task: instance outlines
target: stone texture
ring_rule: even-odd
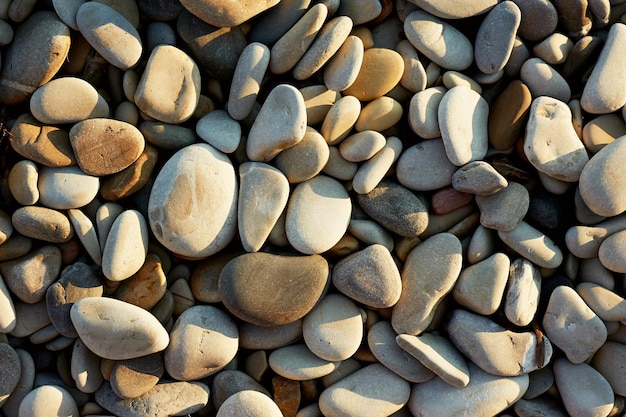
[[[45,245],[17,259],[0,263],[0,272],[7,286],[15,296],[24,302],[32,304],[36,303],[44,299],[48,287],[56,280],[61,269],[61,252],[57,247],[50,245]]]
[[[400,183],[411,190],[420,191],[432,191],[450,185],[454,173],[457,169],[457,166],[450,162],[447,156],[443,140],[435,139],[421,142],[406,149],[399,157],[396,167],[396,175]]]
[[[73,236],[74,232],[69,219],[62,213],[56,210],[37,206],[27,206],[19,208],[13,212],[12,219],[13,226],[17,232],[24,236],[52,243],[61,243],[69,241]]]
[[[350,87],[356,80],[360,71],[363,62],[364,48],[362,40],[358,36],[349,35],[333,57],[329,61],[325,67],[323,76],[325,85],[332,91],[343,91]]]
[[[519,80],[512,80],[492,104],[490,108],[488,127],[489,138],[489,142],[495,149],[503,151],[510,149],[518,138],[521,132],[525,129],[532,98],[531,93],[526,84]]]
[[[235,417],[243,414],[247,416],[254,417],[281,417],[284,415],[278,405],[273,400],[263,393],[251,390],[242,390],[228,397],[222,404],[217,412],[216,417]]]
[[[28,113],[18,116],[11,130],[11,138],[10,142],[11,146],[17,153],[30,160],[45,166],[56,167],[75,165],[76,159],[69,139],[68,132],[57,127],[53,126],[48,126],[38,121],[31,114]]]
[[[123,398],[130,399],[138,397],[146,393],[158,383],[165,370],[161,353],[156,353],[133,359],[118,361],[114,365],[109,378],[112,389],[118,397]]]
[[[481,213],[480,221],[483,226],[492,229],[504,231],[511,231],[518,225],[527,214],[530,203],[530,196],[528,190],[522,185],[516,182],[510,182],[508,185],[495,193],[487,196],[476,196],[476,201]]]
[[[600,285],[590,282],[582,282],[576,287],[576,291],[590,308],[605,322],[613,322],[626,320],[626,301],[622,296],[611,290]]]
[[[12,196],[18,203],[25,206],[36,204],[39,199],[39,192],[37,185],[39,175],[37,165],[31,160],[24,159],[14,164],[9,173],[8,178],[8,186]],[[0,228],[2,231],[0,234],[0,241],[5,242],[10,237],[6,235],[10,226],[4,225]],[[10,225],[10,218],[7,224]],[[12,224],[10,227],[12,231]]]
[[[0,370],[0,406],[4,404],[16,387],[20,379],[21,373],[21,363],[18,354],[13,347],[6,343],[0,343],[0,357],[4,366]]]
[[[571,90],[565,79],[551,66],[539,58],[535,57],[527,60],[522,66],[520,70],[521,81],[527,85],[533,97],[546,96],[565,102],[569,101],[571,97]]]
[[[359,117],[361,109],[361,103],[356,97],[347,95],[335,101],[331,107],[327,112],[321,127],[320,132],[329,145],[335,145],[339,143],[349,135]]]
[[[457,169],[453,174],[451,184],[458,191],[473,194],[480,196],[488,196],[498,192],[508,186],[508,182],[506,178],[501,175],[492,165],[484,161],[473,161]]]
[[[228,114],[235,120],[243,120],[252,112],[258,94],[261,88],[261,83],[268,67],[271,57],[269,48],[260,42],[252,42],[243,50],[239,58],[234,72],[228,100]]]
[[[589,121],[583,128],[582,134],[583,134],[582,140],[586,148],[590,153],[595,154],[606,145],[612,142],[619,137],[626,135],[626,123],[623,118],[612,113],[601,115]]]
[[[75,384],[77,389],[84,393],[92,393],[96,391],[104,381],[100,368],[101,358],[87,348],[80,339],[76,339],[73,345],[71,356],[70,368],[71,376]]]
[[[155,306],[166,293],[167,281],[160,258],[156,255],[152,253],[148,253],[143,264],[137,272],[127,279],[123,280],[114,293],[115,298],[121,300],[148,310]]]
[[[300,183],[311,179],[321,172],[324,167],[327,163],[330,155],[329,147],[323,136],[313,128],[307,126],[305,135],[297,144],[281,152],[276,158],[276,167],[284,173],[290,183]]]
[[[608,416],[613,407],[614,401],[614,395],[610,385],[602,375],[592,367],[586,363],[574,364],[568,361],[564,358],[560,358],[555,361],[553,366],[556,384],[567,412],[572,416],[577,417]],[[590,390],[588,387],[594,387]]]
[[[542,280],[539,269],[529,261],[523,258],[519,258],[511,262],[507,286],[508,286],[504,300],[504,311],[507,318],[510,322],[520,327],[529,325],[535,316],[538,307]]]
[[[93,200],[98,193],[100,185],[100,179],[87,174],[77,166],[55,168],[49,167],[42,167],[39,172],[38,184],[38,188],[40,195],[39,202],[44,206],[57,210],[73,209],[85,206]]]
[[[497,2],[492,0],[483,0],[469,3],[457,0],[443,3],[433,0],[414,0],[413,3],[429,13],[444,19],[461,19],[482,14],[486,12],[497,4]]]
[[[19,416],[43,417],[49,415],[50,410],[54,410],[58,415],[62,415],[70,417],[76,417],[80,416],[77,404],[71,393],[67,389],[54,385],[43,385],[36,388],[26,395],[22,401],[19,408]]]
[[[431,87],[418,92],[411,98],[409,105],[408,121],[411,128],[417,135],[425,139],[434,139],[441,136],[438,120],[438,108],[445,92],[447,91],[443,86]]]
[[[626,356],[626,345],[610,341],[607,341],[595,354],[590,364],[607,380],[615,394],[623,396],[626,391],[626,374],[624,371],[624,360]]]
[[[498,235],[502,241],[519,254],[539,266],[546,268],[556,268],[563,262],[563,254],[557,245],[548,237],[524,221],[521,221],[515,228],[510,231],[498,231]]]
[[[241,391],[256,391],[270,397],[270,392],[258,382],[245,372],[237,370],[224,370],[215,375],[212,382],[211,391],[211,397],[214,408],[219,409],[226,399],[227,399],[234,394]]]
[[[145,262],[148,249],[148,226],[142,214],[135,210],[125,210],[117,216],[110,229],[102,253],[102,272],[110,281],[122,281],[130,277],[138,271]]]
[[[529,0],[514,0],[522,14],[522,19],[518,30],[520,36],[524,39],[532,42],[540,40],[553,33],[557,26],[558,20],[558,15],[555,6],[548,0],[535,1]]]
[[[12,299],[11,295],[1,275],[0,276],[0,331],[3,333],[8,333],[12,331],[15,327],[16,323],[16,313],[14,305]]]

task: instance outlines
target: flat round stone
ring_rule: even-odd
[[[334,362],[323,360],[312,353],[305,344],[295,344],[276,349],[269,355],[268,362],[272,370],[283,377],[297,381],[304,381],[323,377],[336,370],[340,362]]]
[[[17,259],[0,263],[0,272],[7,286],[16,297],[25,302],[32,304],[43,300],[46,294],[47,289],[56,279],[61,269],[61,252],[59,248],[51,245],[45,245]]]
[[[40,194],[40,203],[44,206],[58,210],[73,209],[85,206],[93,200],[98,193],[100,185],[100,181],[98,177],[92,176],[87,174],[77,166],[55,168],[49,167],[44,167],[39,171],[38,186]]]
[[[454,174],[458,167],[448,160],[444,143],[441,139],[432,139],[423,141],[409,147],[399,156],[396,168],[396,175],[400,184],[411,190],[420,191],[432,191],[450,185]]]
[[[403,74],[404,66],[404,62],[401,55],[397,52],[393,50],[384,48],[370,48],[365,50],[360,70],[356,79],[351,86],[343,91],[343,95],[352,95],[362,101],[370,101],[383,96],[391,91],[400,81]]]
[[[208,113],[198,120],[196,127],[196,133],[205,141],[224,153],[232,153],[238,148],[241,138],[241,125],[229,115],[229,112],[222,110],[215,110]]]
[[[297,144],[281,152],[275,159],[276,167],[283,172],[290,183],[300,183],[311,179],[321,172],[324,167],[327,163],[330,155],[329,147],[323,136],[313,128],[307,126],[305,135]]]

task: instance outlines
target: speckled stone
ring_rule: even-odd
[[[0,407],[8,399],[10,395],[15,389],[20,379],[21,371],[21,364],[19,356],[13,347],[6,343],[0,343],[0,357],[4,366],[0,370]]]
[[[474,54],[476,63],[479,70],[486,74],[492,74],[504,68],[510,56],[513,46],[518,28],[521,22],[522,15],[520,10],[514,2],[510,1],[504,1],[499,3],[489,11],[479,28],[476,36]]]
[[[74,236],[74,231],[69,220],[66,215],[57,210],[36,206],[27,206],[19,208],[12,213],[12,222],[13,226],[18,233],[27,237],[53,243],[61,243],[69,241]]]
[[[495,193],[487,196],[476,196],[476,201],[481,213],[480,222],[485,227],[497,230],[510,231],[514,229],[522,220],[527,214],[530,203],[530,196],[528,190],[522,185],[516,182],[509,182],[508,185]]]

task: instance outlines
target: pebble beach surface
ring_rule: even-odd
[[[93,0],[0,0],[0,417],[243,417],[561,417],[625,416],[626,371],[626,1],[622,0]]]

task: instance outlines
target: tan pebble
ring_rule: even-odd
[[[471,194],[458,191],[451,187],[446,187],[434,193],[431,198],[431,208],[435,214],[446,214],[451,212],[472,202],[473,198]]]
[[[106,200],[113,201],[130,196],[144,187],[149,182],[157,162],[158,155],[156,147],[147,144],[140,155],[132,164],[121,171],[110,176],[102,181],[100,189],[100,195]]]
[[[391,233],[376,222],[372,220],[367,220],[351,219],[348,230],[351,234],[361,241],[370,244],[379,244],[385,247],[390,253],[394,248],[394,241]]]
[[[9,334],[15,337],[26,337],[45,327],[51,323],[48,313],[45,300],[32,304],[24,303],[16,299],[14,303],[16,319],[16,323],[14,329]]]
[[[452,186],[459,191],[485,196],[494,194],[499,191],[508,186],[508,181],[488,163],[483,161],[474,161],[459,168],[454,174],[452,178]]]
[[[626,320],[626,300],[618,294],[600,285],[588,282],[582,282],[576,287],[576,291],[590,308],[605,322],[614,322]]]
[[[403,115],[402,105],[392,98],[383,96],[372,101],[363,108],[355,125],[356,131],[372,130],[380,132],[393,126],[400,121]]]
[[[380,182],[388,172],[391,167],[399,157],[402,151],[402,141],[396,137],[392,136],[387,138],[384,147],[368,160],[359,167],[352,180],[352,184],[354,191],[360,194],[366,194],[373,190]]]
[[[274,372],[286,378],[298,381],[324,377],[339,367],[340,362],[332,362],[321,359],[312,353],[305,344],[294,344],[275,349],[269,356],[269,365]]]
[[[611,113],[609,114],[601,115],[587,122],[582,129],[582,139],[587,150],[592,153],[596,153],[606,145],[612,142],[619,137],[626,135],[626,124],[623,118],[615,114]]]
[[[370,101],[386,94],[394,88],[399,82],[404,72],[404,62],[401,55],[397,52],[389,49],[381,48],[371,48],[364,51],[363,60],[359,74],[354,82],[348,89],[344,90],[344,94],[348,95],[352,95],[362,101]]]
[[[335,101],[327,113],[322,124],[320,132],[329,145],[336,145],[348,136],[357,121],[361,111],[361,103],[355,96],[346,95]]]
[[[341,180],[350,180],[353,178],[359,167],[357,163],[349,161],[342,157],[338,148],[334,146],[329,146],[329,156],[327,164],[323,168],[322,172],[334,178]]]
[[[97,265],[101,266],[102,255],[94,224],[84,212],[78,209],[70,209],[67,213],[68,217],[70,220],[77,236],[92,259]]]
[[[123,91],[126,98],[130,102],[134,103],[134,99],[136,90],[139,84],[140,76],[137,72],[132,69],[128,69],[128,70],[124,72],[123,79]]]
[[[536,56],[542,59],[549,64],[556,65],[564,63],[568,56],[574,45],[570,39],[564,34],[556,32],[534,46],[533,51]]]
[[[96,222],[97,233],[101,249],[103,250],[111,227],[118,215],[121,214],[124,209],[122,206],[116,203],[108,202],[100,206],[96,212],[95,220]]]
[[[329,147],[321,134],[311,127],[307,127],[307,130],[302,140],[295,145],[281,152],[275,159],[276,167],[284,173],[290,183],[299,183],[312,178],[322,171],[329,158]]]
[[[187,280],[183,278],[178,279],[170,285],[169,290],[171,291],[174,298],[174,308],[173,313],[177,315],[181,314],[188,309],[195,305],[195,300],[189,284]]]
[[[343,158],[351,162],[361,162],[369,159],[384,147],[386,140],[384,136],[380,133],[372,130],[366,130],[352,135],[343,140],[339,146],[340,153]]]
[[[409,124],[411,128],[416,134],[425,139],[433,139],[441,136],[438,120],[438,111],[439,105],[446,91],[444,87],[441,86],[437,87],[432,87],[416,93],[410,100],[408,118]]]
[[[456,86],[463,85],[470,88],[478,93],[482,93],[482,88],[479,83],[474,80],[468,76],[457,71],[451,71],[453,70],[444,72],[442,78],[442,82],[446,88],[450,89]]]
[[[40,195],[39,202],[44,206],[60,210],[83,207],[92,201],[97,194],[99,189],[100,181],[98,177],[88,175],[76,166],[70,166],[68,167],[43,167],[40,171],[38,181],[38,187]]]
[[[374,42],[373,35],[371,30],[365,26],[358,25],[352,29],[351,34],[360,38],[363,44],[365,50],[374,47]]]
[[[323,122],[328,112],[332,106],[341,96],[339,92],[328,89],[325,85],[313,85],[299,89],[304,99],[307,116],[307,125],[312,126]]]
[[[100,371],[100,357],[88,349],[80,339],[76,339],[73,346],[71,360],[71,374],[76,386],[81,392],[88,393],[92,393],[96,391],[103,382],[103,378]]]
[[[129,101],[122,101],[116,108],[113,115],[113,118],[136,126],[139,121],[139,111],[136,105]]]
[[[36,204],[39,199],[39,191],[37,187],[38,177],[39,175],[37,165],[33,162],[29,160],[21,160],[14,164],[9,173],[8,180],[9,189],[14,199],[20,204],[25,206]]]
[[[190,279],[190,285],[194,298],[201,302],[210,303],[221,301],[218,290],[218,281],[220,272],[224,265],[237,255],[237,253],[223,252],[199,262],[193,270]]]
[[[410,42],[406,40],[401,40],[396,47],[396,51],[402,56],[404,63],[404,71],[399,83],[409,91],[416,93],[425,89],[427,85],[427,77],[425,67],[419,59],[417,51]]]
[[[241,3],[237,1],[222,1],[212,0],[208,1],[200,0],[183,0],[181,3],[188,11],[209,24],[218,27],[235,27],[278,4],[280,0],[264,0],[251,3]]]
[[[34,389],[24,397],[19,408],[19,417],[43,417],[48,416],[51,409],[55,410],[58,415],[62,415],[70,417],[78,417],[80,414],[75,400],[69,391],[56,385],[43,385]]]
[[[139,270],[131,277],[123,281],[114,293],[114,297],[118,299],[138,306],[146,310],[150,310],[164,295],[166,290],[167,284],[166,276],[162,269],[160,260],[155,254],[148,254],[144,263]]]
[[[346,38],[343,44],[325,67],[324,72],[324,82],[329,90],[338,91],[342,91],[350,87],[356,79],[359,73],[363,61],[364,49],[362,40],[358,36],[351,35]]]
[[[117,361],[116,360],[111,371],[110,379],[111,387],[116,394],[122,398],[135,398],[144,394],[157,384],[164,372],[164,367],[162,355],[158,353],[148,355],[139,358]]]
[[[67,131],[54,126],[47,126],[39,122],[31,115],[27,113],[19,116],[15,122],[11,130],[11,146],[17,153],[37,163],[47,166],[55,167],[75,165],[76,161],[70,142]]]
[[[249,416],[270,417],[282,417],[283,413],[277,404],[271,398],[264,394],[253,390],[243,390],[232,395],[223,402],[218,411],[216,417],[236,417],[244,414]]]
[[[17,209],[12,215],[12,221],[14,229],[24,236],[48,242],[57,243],[66,242],[72,238],[74,233],[73,229],[69,220],[64,214],[56,210],[35,206],[27,206]]]
[[[121,281],[130,277],[140,269],[144,262],[147,254],[148,238],[148,226],[142,214],[135,210],[125,210],[116,217],[109,231],[103,251],[102,256],[102,270],[107,279],[114,281]]]
[[[489,131],[489,143],[495,148],[503,151],[511,148],[525,127],[532,100],[531,92],[525,84],[518,80],[514,80],[509,84],[493,103],[490,109],[488,129]]]

